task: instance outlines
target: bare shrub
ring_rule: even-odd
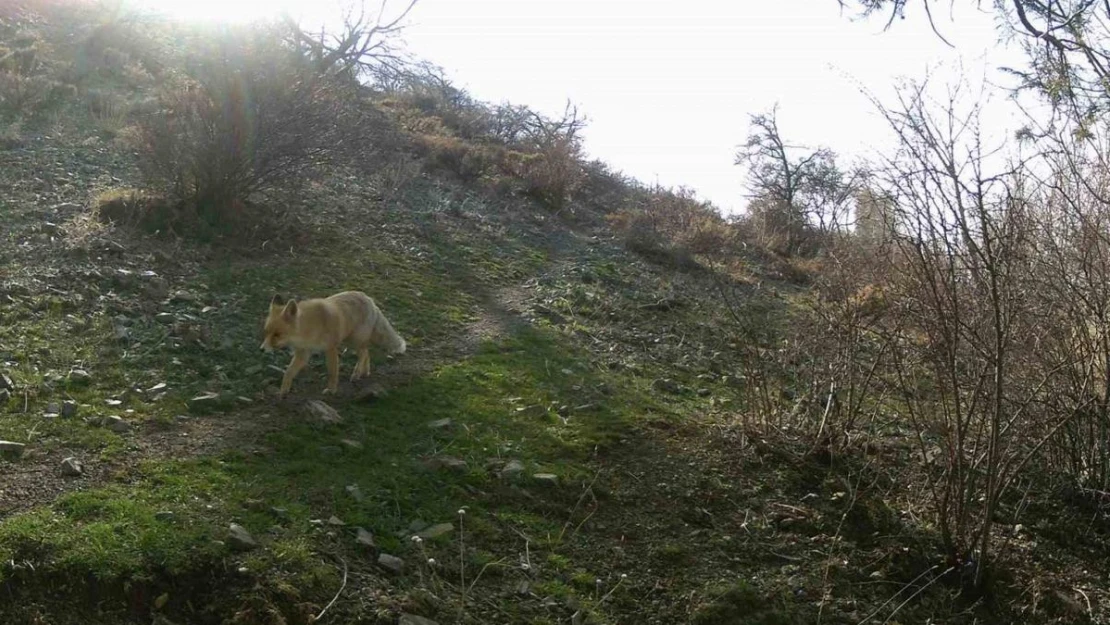
[[[0,116],[9,119],[38,116],[58,104],[66,95],[72,95],[72,89],[56,80],[50,61],[51,47],[34,31],[22,30],[6,33],[0,30]]]
[[[298,51],[281,42],[280,34],[268,28],[252,28],[227,34],[194,53],[192,75],[164,89],[159,112],[141,120],[137,144],[145,176],[153,188],[192,206],[205,221],[214,222],[233,215],[233,207],[259,192],[292,184],[305,174],[345,158],[357,156],[373,142],[375,124],[381,124],[356,102],[357,89],[349,82],[321,74]]]
[[[960,89],[951,90],[948,101],[937,110],[928,105],[924,84],[901,90],[898,108],[880,108],[901,141],[902,149],[887,162],[880,176],[882,189],[891,202],[892,278],[889,286],[893,305],[904,326],[889,349],[899,398],[889,406],[915,427],[919,451],[929,465],[927,489],[951,570],[960,571],[971,586],[981,589],[994,554],[993,527],[1005,494],[1031,460],[1073,415],[1048,411],[1054,384],[1067,361],[1042,346],[1052,339],[1054,311],[1041,307],[1033,293],[1035,270],[1036,228],[1033,193],[1023,165],[987,172],[987,149],[978,131],[978,103],[965,112]]]
[[[660,259],[680,267],[697,267],[696,255],[718,260],[730,255],[736,242],[735,232],[722,218],[713,206],[697,199],[692,190],[685,188],[674,190],[658,187],[635,191],[621,210],[609,216],[609,221],[623,237],[628,248],[647,257]]]
[[[475,181],[499,171],[500,156],[499,151],[483,145],[470,143],[453,137],[432,135],[422,135],[417,138],[416,146],[419,154],[425,158],[426,166],[436,169],[442,169],[452,172],[464,181]]]

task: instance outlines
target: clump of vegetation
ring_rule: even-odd
[[[337,77],[323,74],[296,49],[284,44],[278,31],[252,28],[199,41],[191,56],[189,74],[163,87],[159,111],[141,120],[136,141],[145,175],[153,188],[191,207],[201,219],[210,223],[235,220],[238,206],[259,193],[293,184],[325,166],[352,159],[369,148],[371,121],[355,102],[356,86]]]

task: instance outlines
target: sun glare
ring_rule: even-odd
[[[242,23],[275,17],[287,11],[294,14],[301,14],[319,3],[312,0],[125,0],[126,4],[135,8],[183,21],[201,22]]]

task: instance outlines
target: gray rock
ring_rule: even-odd
[[[434,539],[452,532],[454,528],[452,523],[440,523],[427,528],[421,531],[417,535],[421,538],[427,540]]]
[[[337,517],[333,515],[328,520],[328,524],[332,526],[341,527],[347,524]]]
[[[25,444],[21,443],[0,440],[0,456],[12,457],[17,458],[21,457],[25,448]]]
[[[160,511],[155,513],[154,518],[161,522],[172,522],[175,518],[175,513],[171,511]]]
[[[376,545],[374,541],[373,536],[369,531],[360,527],[356,529],[356,542],[360,545],[371,548],[376,548]]]
[[[145,287],[146,294],[150,299],[159,300],[165,299],[169,292],[169,287],[167,282],[163,279],[159,277],[151,277]]]
[[[416,533],[429,526],[424,520],[416,519],[411,521],[408,527],[408,532],[412,533]]]
[[[350,439],[341,439],[340,442],[341,444],[349,449],[354,450],[359,450],[363,449],[363,444],[358,441]]]
[[[197,296],[188,290],[178,290],[171,296],[171,302],[178,303],[191,303],[197,301]]]
[[[398,625],[439,625],[436,621],[420,616],[406,613],[403,613],[398,621]]]
[[[131,329],[125,326],[118,325],[114,327],[114,335],[116,339],[121,341],[126,340],[131,336]]]
[[[346,492],[355,500],[360,502],[364,500],[364,495],[361,490],[357,484],[353,484],[345,487]]]
[[[657,391],[672,394],[680,394],[683,388],[674,380],[667,378],[661,378],[655,380],[652,384],[652,388]]]
[[[462,459],[446,456],[432,458],[426,462],[427,466],[432,469],[437,470],[444,470],[455,473],[463,474],[467,472],[469,467],[466,461]]]
[[[537,473],[532,476],[533,480],[537,483],[550,486],[554,486],[558,485],[558,475],[547,473]]]
[[[56,402],[52,402],[47,405],[45,412],[49,415],[57,415],[61,413],[61,406]]]
[[[443,419],[435,420],[427,423],[428,428],[434,431],[440,431],[447,430],[451,428],[453,424],[452,420],[449,418],[445,418]]]
[[[91,376],[87,371],[78,368],[70,371],[68,377],[71,384],[85,385],[91,382]]]
[[[271,507],[270,511],[273,516],[279,519],[283,519],[283,520],[288,518],[288,513],[287,509],[279,507]]]
[[[119,416],[113,415],[114,416],[109,416],[104,419],[104,424],[106,427],[114,432],[121,433],[129,431],[131,427],[130,423],[126,421]]]
[[[75,458],[71,457],[66,457],[61,464],[61,471],[64,476],[75,477],[83,475],[83,464]]]
[[[524,470],[524,466],[521,461],[514,459],[507,462],[500,471],[500,477],[508,479],[514,479],[520,476]]]
[[[697,391],[697,395],[700,397],[707,397],[711,395],[711,390],[707,388],[699,388]]]
[[[378,556],[377,562],[381,567],[392,573],[397,574],[403,573],[405,564],[402,559],[392,555],[383,553]]]
[[[73,401],[64,401],[61,406],[61,416],[65,418],[73,418],[77,416],[79,407],[77,403]]]
[[[334,408],[320,400],[311,399],[304,403],[304,409],[310,417],[321,423],[328,424],[336,424],[343,422],[343,418]]]
[[[228,543],[232,548],[244,551],[254,549],[258,547],[258,543],[250,533],[244,528],[238,524],[232,523],[229,528]]]
[[[160,312],[155,316],[155,320],[160,323],[165,325],[169,325],[175,322],[175,317],[173,313],[167,312]]]
[[[216,410],[223,406],[225,402],[223,397],[219,393],[209,392],[193,397],[186,402],[190,412],[201,414],[211,412]]]

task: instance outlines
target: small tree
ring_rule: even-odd
[[[819,246],[816,239],[840,230],[846,226],[856,185],[857,174],[848,174],[837,165],[835,153],[826,148],[812,149],[788,144],[781,133],[777,120],[777,108],[768,113],[753,115],[748,140],[737,153],[735,164],[747,167],[748,185],[753,199],[749,207],[750,216],[767,239],[781,241],[775,248],[786,254],[813,254]]]

